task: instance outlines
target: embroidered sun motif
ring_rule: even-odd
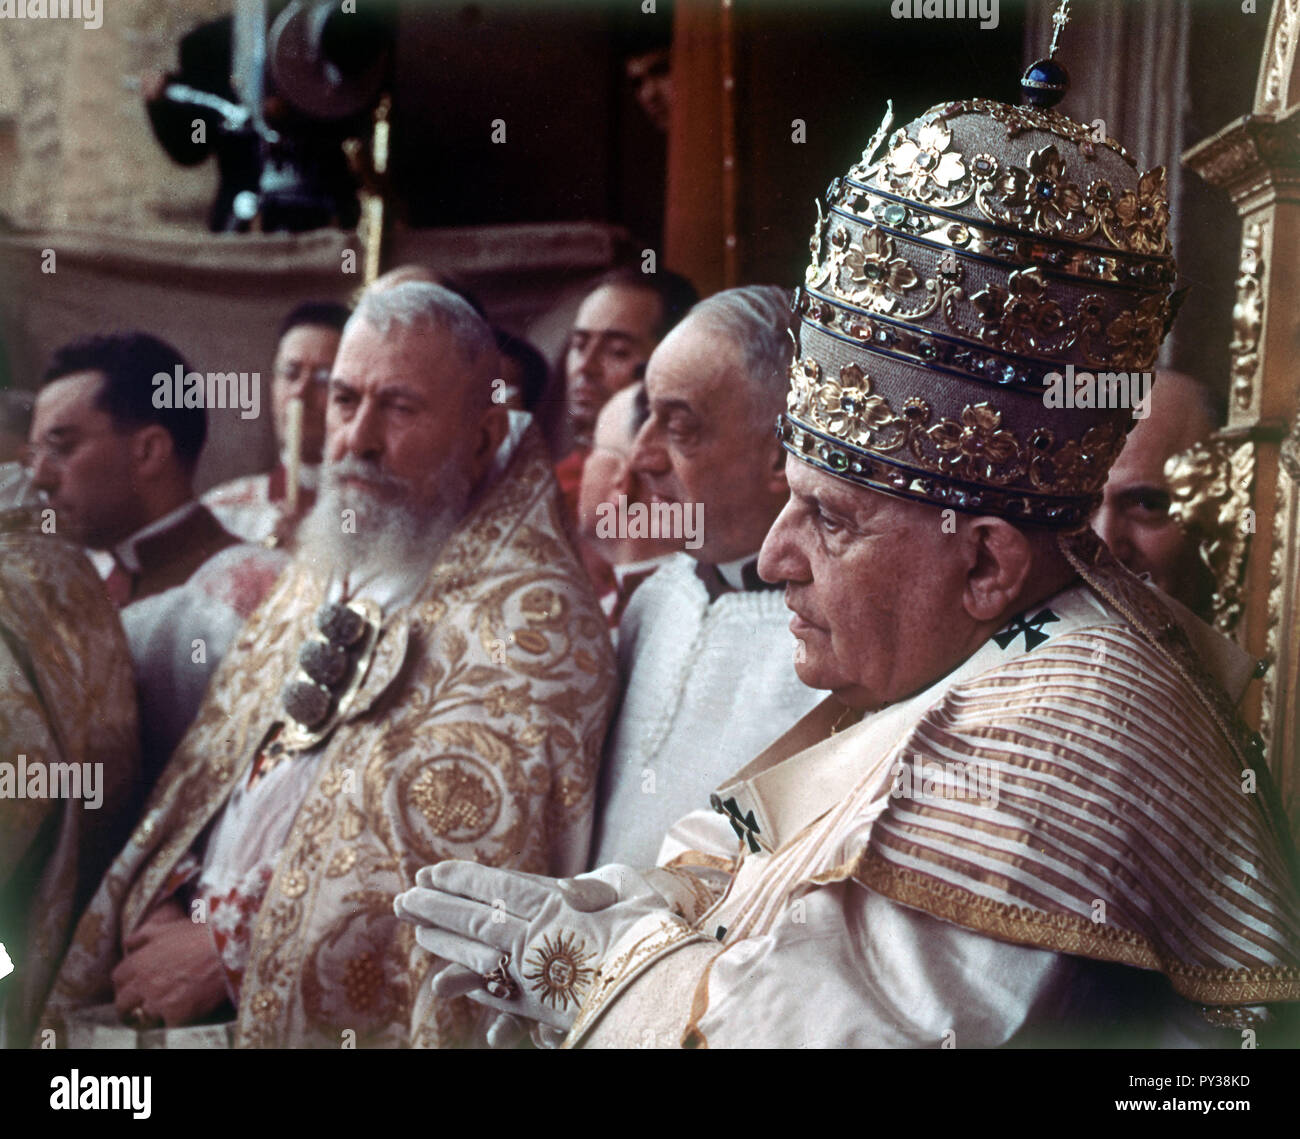
[[[560,1011],[567,1010],[570,1003],[579,1004],[594,976],[594,970],[587,965],[595,955],[585,951],[585,944],[572,933],[566,931],[553,940],[548,934],[540,946],[534,947],[525,961],[524,980],[529,981],[534,992],[539,993],[543,1002]]]

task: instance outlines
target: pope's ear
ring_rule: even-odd
[[[1007,520],[991,516],[980,516],[971,520],[965,530],[970,566],[966,577],[963,606],[971,618],[980,622],[997,621],[1014,611],[1022,595],[1033,565],[1033,547],[1028,537]]]

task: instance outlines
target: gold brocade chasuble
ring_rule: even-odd
[[[392,912],[393,897],[413,885],[417,868],[446,859],[465,859],[537,873],[564,874],[582,870],[590,831],[594,779],[614,695],[614,662],[601,612],[562,529],[557,492],[541,437],[529,427],[501,477],[487,489],[445,547],[413,602],[383,616],[381,632],[356,700],[324,743],[294,760],[315,762],[315,771],[254,923],[234,1042],[243,1046],[338,1047],[349,1029],[358,1045],[438,1047],[463,1043],[472,1018],[467,1001],[435,1002],[427,982],[437,964]],[[81,925],[46,1014],[53,1023],[73,1010],[111,1000],[110,972],[121,956],[119,946],[159,899],[164,883],[248,772],[268,727],[286,717],[278,698],[325,595],[326,583],[300,558],[290,566],[225,658],[194,724],[176,751],[130,843],[106,879]]]
[[[8,768],[0,777],[0,935],[15,965],[15,974],[3,982],[7,995],[4,1010],[9,1047],[23,1043],[34,1026],[81,909],[125,838],[140,768],[134,671],[120,620],[97,574],[80,549],[59,538],[41,533],[33,519],[16,510],[0,518],[0,761]]]
[[[1239,690],[1246,677],[1226,648],[1212,670],[1213,634],[1198,623],[1186,631],[1156,593],[1119,566],[1089,531],[1065,541],[1084,581],[1021,616],[936,685],[834,734],[844,709],[832,697],[714,793],[713,808],[726,816],[738,843],[729,852],[688,850],[669,861],[675,869],[725,870],[730,885],[711,908],[683,919],[667,913],[642,919],[612,946],[570,1034],[569,1045],[585,1043],[592,1031],[625,1039],[653,1004],[685,1045],[708,1043],[700,1024],[728,996],[710,986],[712,962],[734,945],[770,934],[811,891],[846,882],[995,940],[1162,972],[1182,997],[1202,1005],[1247,1005],[1300,1000],[1300,916],[1292,848],[1279,810],[1250,774],[1259,752],[1243,734],[1221,681]]]

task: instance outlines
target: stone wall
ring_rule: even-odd
[[[194,25],[230,10],[229,0],[100,0],[102,26],[92,29],[73,19],[6,20],[0,38],[0,115],[9,125],[0,129],[0,163],[8,167],[0,180],[0,214],[20,228],[116,228],[141,229],[201,226],[215,189],[215,171],[210,163],[189,170],[175,165],[155,142],[134,80],[146,69],[168,70],[175,66],[178,39]],[[12,163],[4,163],[5,135],[12,152]]]

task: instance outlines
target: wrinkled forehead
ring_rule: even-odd
[[[904,498],[861,485],[824,470],[787,451],[786,456],[786,476],[793,495],[815,499],[820,503],[862,520],[888,518],[900,525],[923,524],[938,520],[940,511],[934,504]]]
[[[682,400],[693,404],[716,403],[721,411],[736,414],[748,414],[749,391],[742,374],[742,355],[739,347],[729,335],[718,329],[706,316],[689,315],[668,334],[651,355],[646,365],[645,382],[649,401]]]
[[[495,369],[495,359],[472,362],[467,353],[452,333],[429,320],[408,324],[392,323],[384,330],[366,320],[353,318],[346,327],[334,362],[334,376],[353,385],[400,383],[432,393],[449,395],[466,391],[471,384],[481,382],[485,371]]]

